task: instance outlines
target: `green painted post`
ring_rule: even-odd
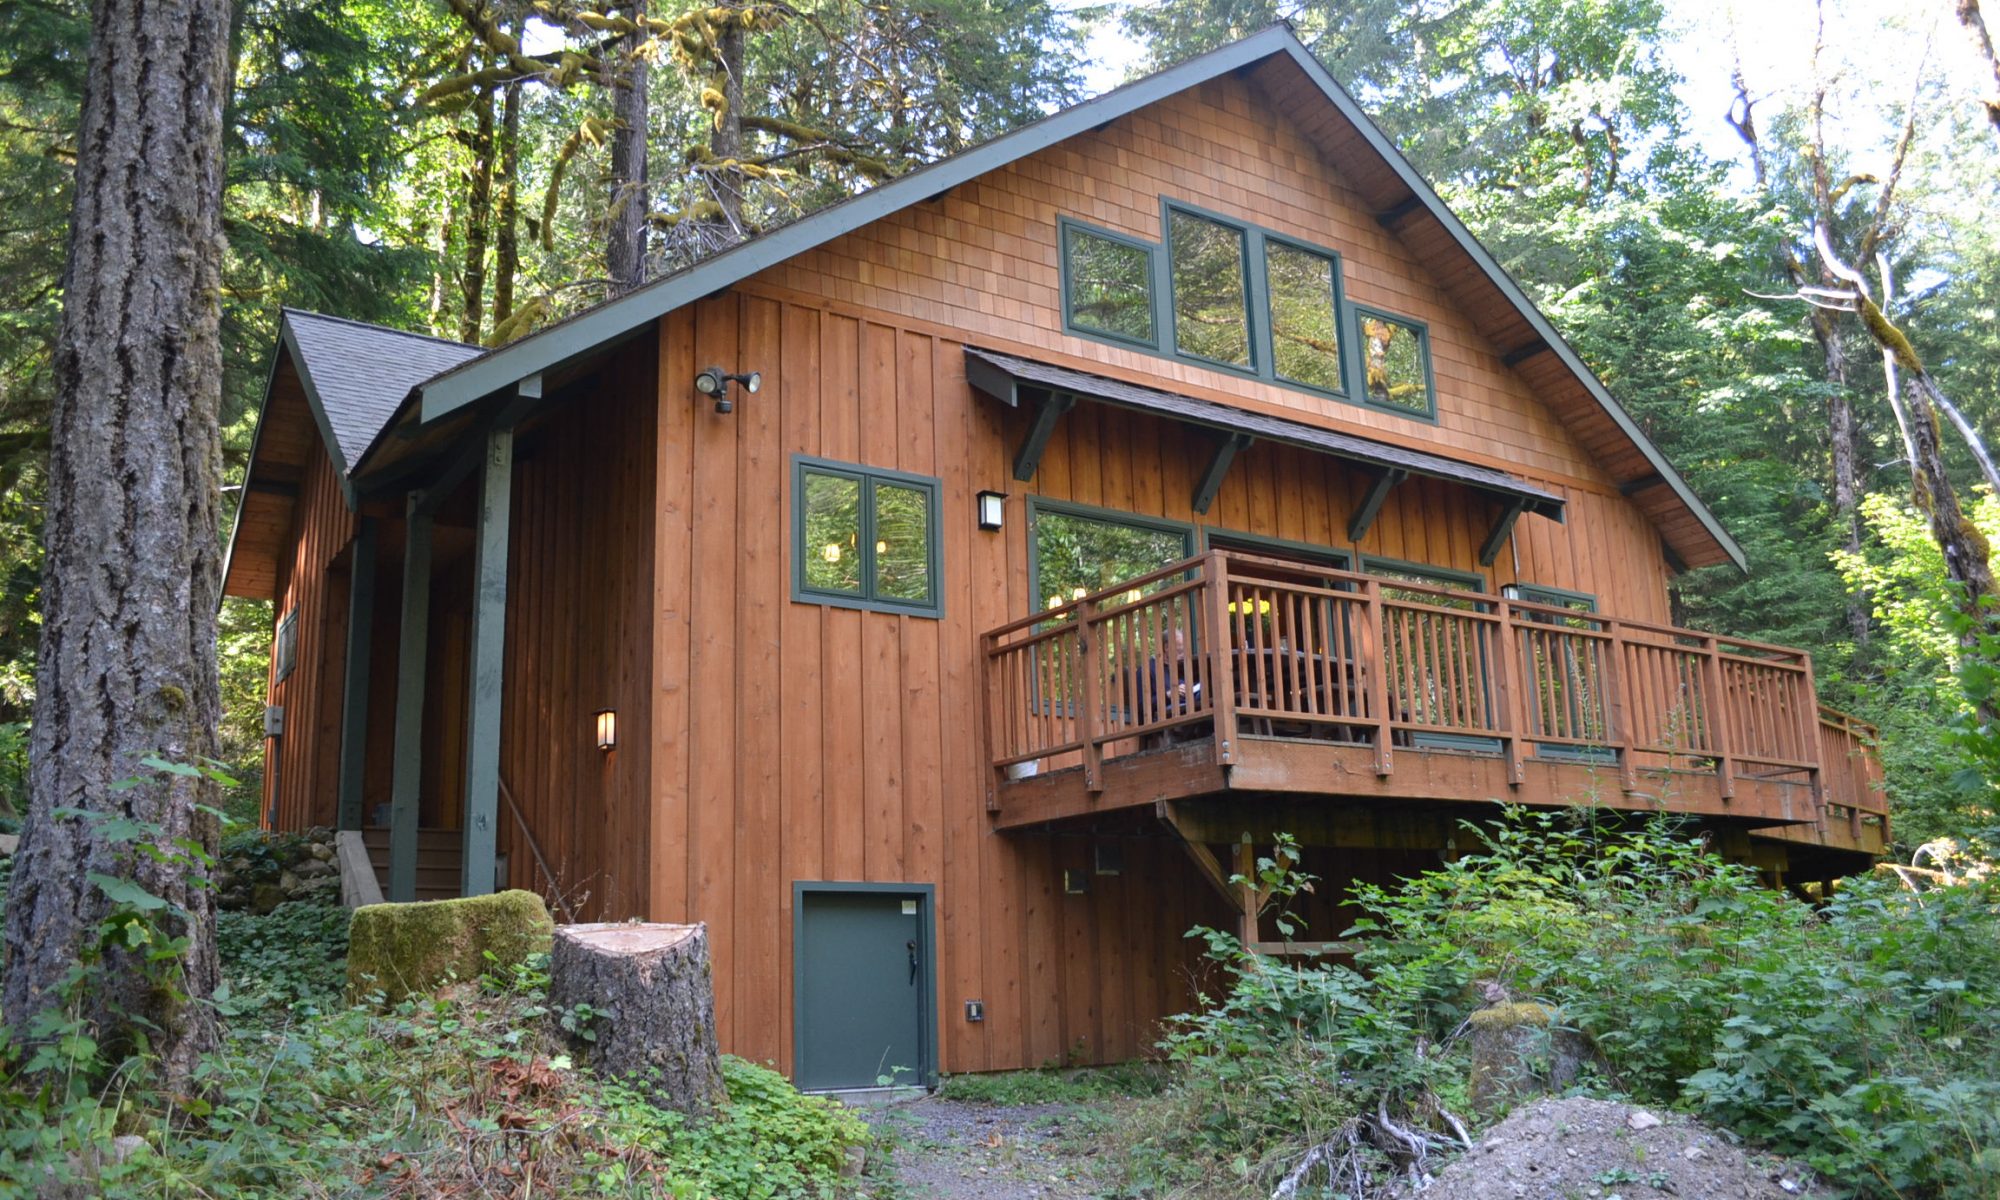
[[[510,424],[488,431],[479,485],[471,641],[466,765],[463,896],[483,895],[494,891],[497,833],[511,481],[514,432]]]
[[[392,790],[391,844],[388,900],[407,903],[415,899],[424,702],[430,590],[432,517],[420,510],[421,493],[412,492],[406,506],[406,538],[398,662]]]
[[[375,588],[378,524],[374,517],[361,517],[352,549],[339,775],[337,827],[342,830],[358,830],[364,825],[363,794]]]

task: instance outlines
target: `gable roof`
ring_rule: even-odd
[[[472,356],[415,385],[416,420],[427,424],[640,330],[664,315],[806,251],[1072,137],[1218,77],[1237,72],[1260,86],[1276,111],[1296,122],[1375,210],[1377,221],[1435,267],[1437,279],[1512,367],[1655,525],[1668,548],[1687,565],[1746,564],[1740,548],[1672,466],[1543,315],[1397,149],[1286,26],[1275,26],[1094,98],[795,221],[496,350]]]
[[[280,343],[292,356],[335,466],[343,477],[349,475],[377,434],[388,424],[413,388],[487,352],[482,347],[340,318],[286,308],[281,312]]]

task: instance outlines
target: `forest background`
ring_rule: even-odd
[[[240,478],[282,305],[495,345],[1114,83],[1285,20],[1388,131],[1619,397],[1744,546],[1751,571],[1693,570],[1676,583],[1677,622],[1810,649],[1825,700],[1879,725],[1900,843],[1996,826],[1994,778],[1962,751],[1994,708],[1993,655],[1966,652],[1939,548],[1918,508],[1877,345],[1857,317],[1808,306],[1797,289],[1836,284],[1826,254],[1865,266],[1876,298],[1976,433],[2000,433],[2000,75],[1973,0],[1878,5],[1627,0],[1181,0],[1081,7],[1044,0],[812,1],[737,5],[501,0],[240,0],[235,5],[224,219],[225,475]],[[51,373],[89,10],[75,0],[0,0],[0,820],[22,809],[23,726],[32,700]],[[223,745],[246,817],[259,790],[262,702],[273,617],[268,604],[228,601],[222,622]],[[2000,509],[1964,439],[1946,430],[1944,457],[1976,527],[2000,540]]]

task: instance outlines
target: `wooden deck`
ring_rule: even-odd
[[[1003,830],[1219,795],[1361,799],[1407,805],[1519,803],[1686,813],[1787,843],[1850,855],[1881,854],[1890,834],[1871,728],[1817,704],[1810,658],[1802,651],[1487,594],[1463,592],[1216,550],[983,635],[990,814]]]

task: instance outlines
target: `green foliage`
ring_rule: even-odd
[[[0,832],[16,832],[19,818],[28,808],[27,782],[28,762],[27,752],[28,727],[25,723],[0,723]]]
[[[322,1012],[342,1006],[346,982],[345,964],[349,923],[349,911],[337,906],[296,902],[281,904],[267,916],[230,912],[217,913],[217,944],[234,1013],[243,1014],[256,1010],[276,1011],[294,1007],[303,1012]]]
[[[1610,1076],[1600,1085],[1652,1102],[1676,1105],[1807,1162],[1866,1196],[1987,1197],[2000,1185],[2000,1087],[1989,1067],[2000,1055],[2000,888],[1989,881],[1915,895],[1880,877],[1846,881],[1818,911],[1764,886],[1750,869],[1721,861],[1690,834],[1662,821],[1637,830],[1607,827],[1585,814],[1513,814],[1488,832],[1485,850],[1393,886],[1357,888],[1364,944],[1354,966],[1306,966],[1247,956],[1225,934],[1203,933],[1232,976],[1230,992],[1180,1021],[1162,1045],[1183,1073],[1142,1122],[1127,1168],[1144,1183],[1234,1174],[1268,1184],[1277,1169],[1380,1112],[1404,1129],[1438,1130],[1443,1114],[1461,1108],[1467,1062],[1457,1035],[1469,1015],[1496,994],[1535,999],[1592,1039]]]

